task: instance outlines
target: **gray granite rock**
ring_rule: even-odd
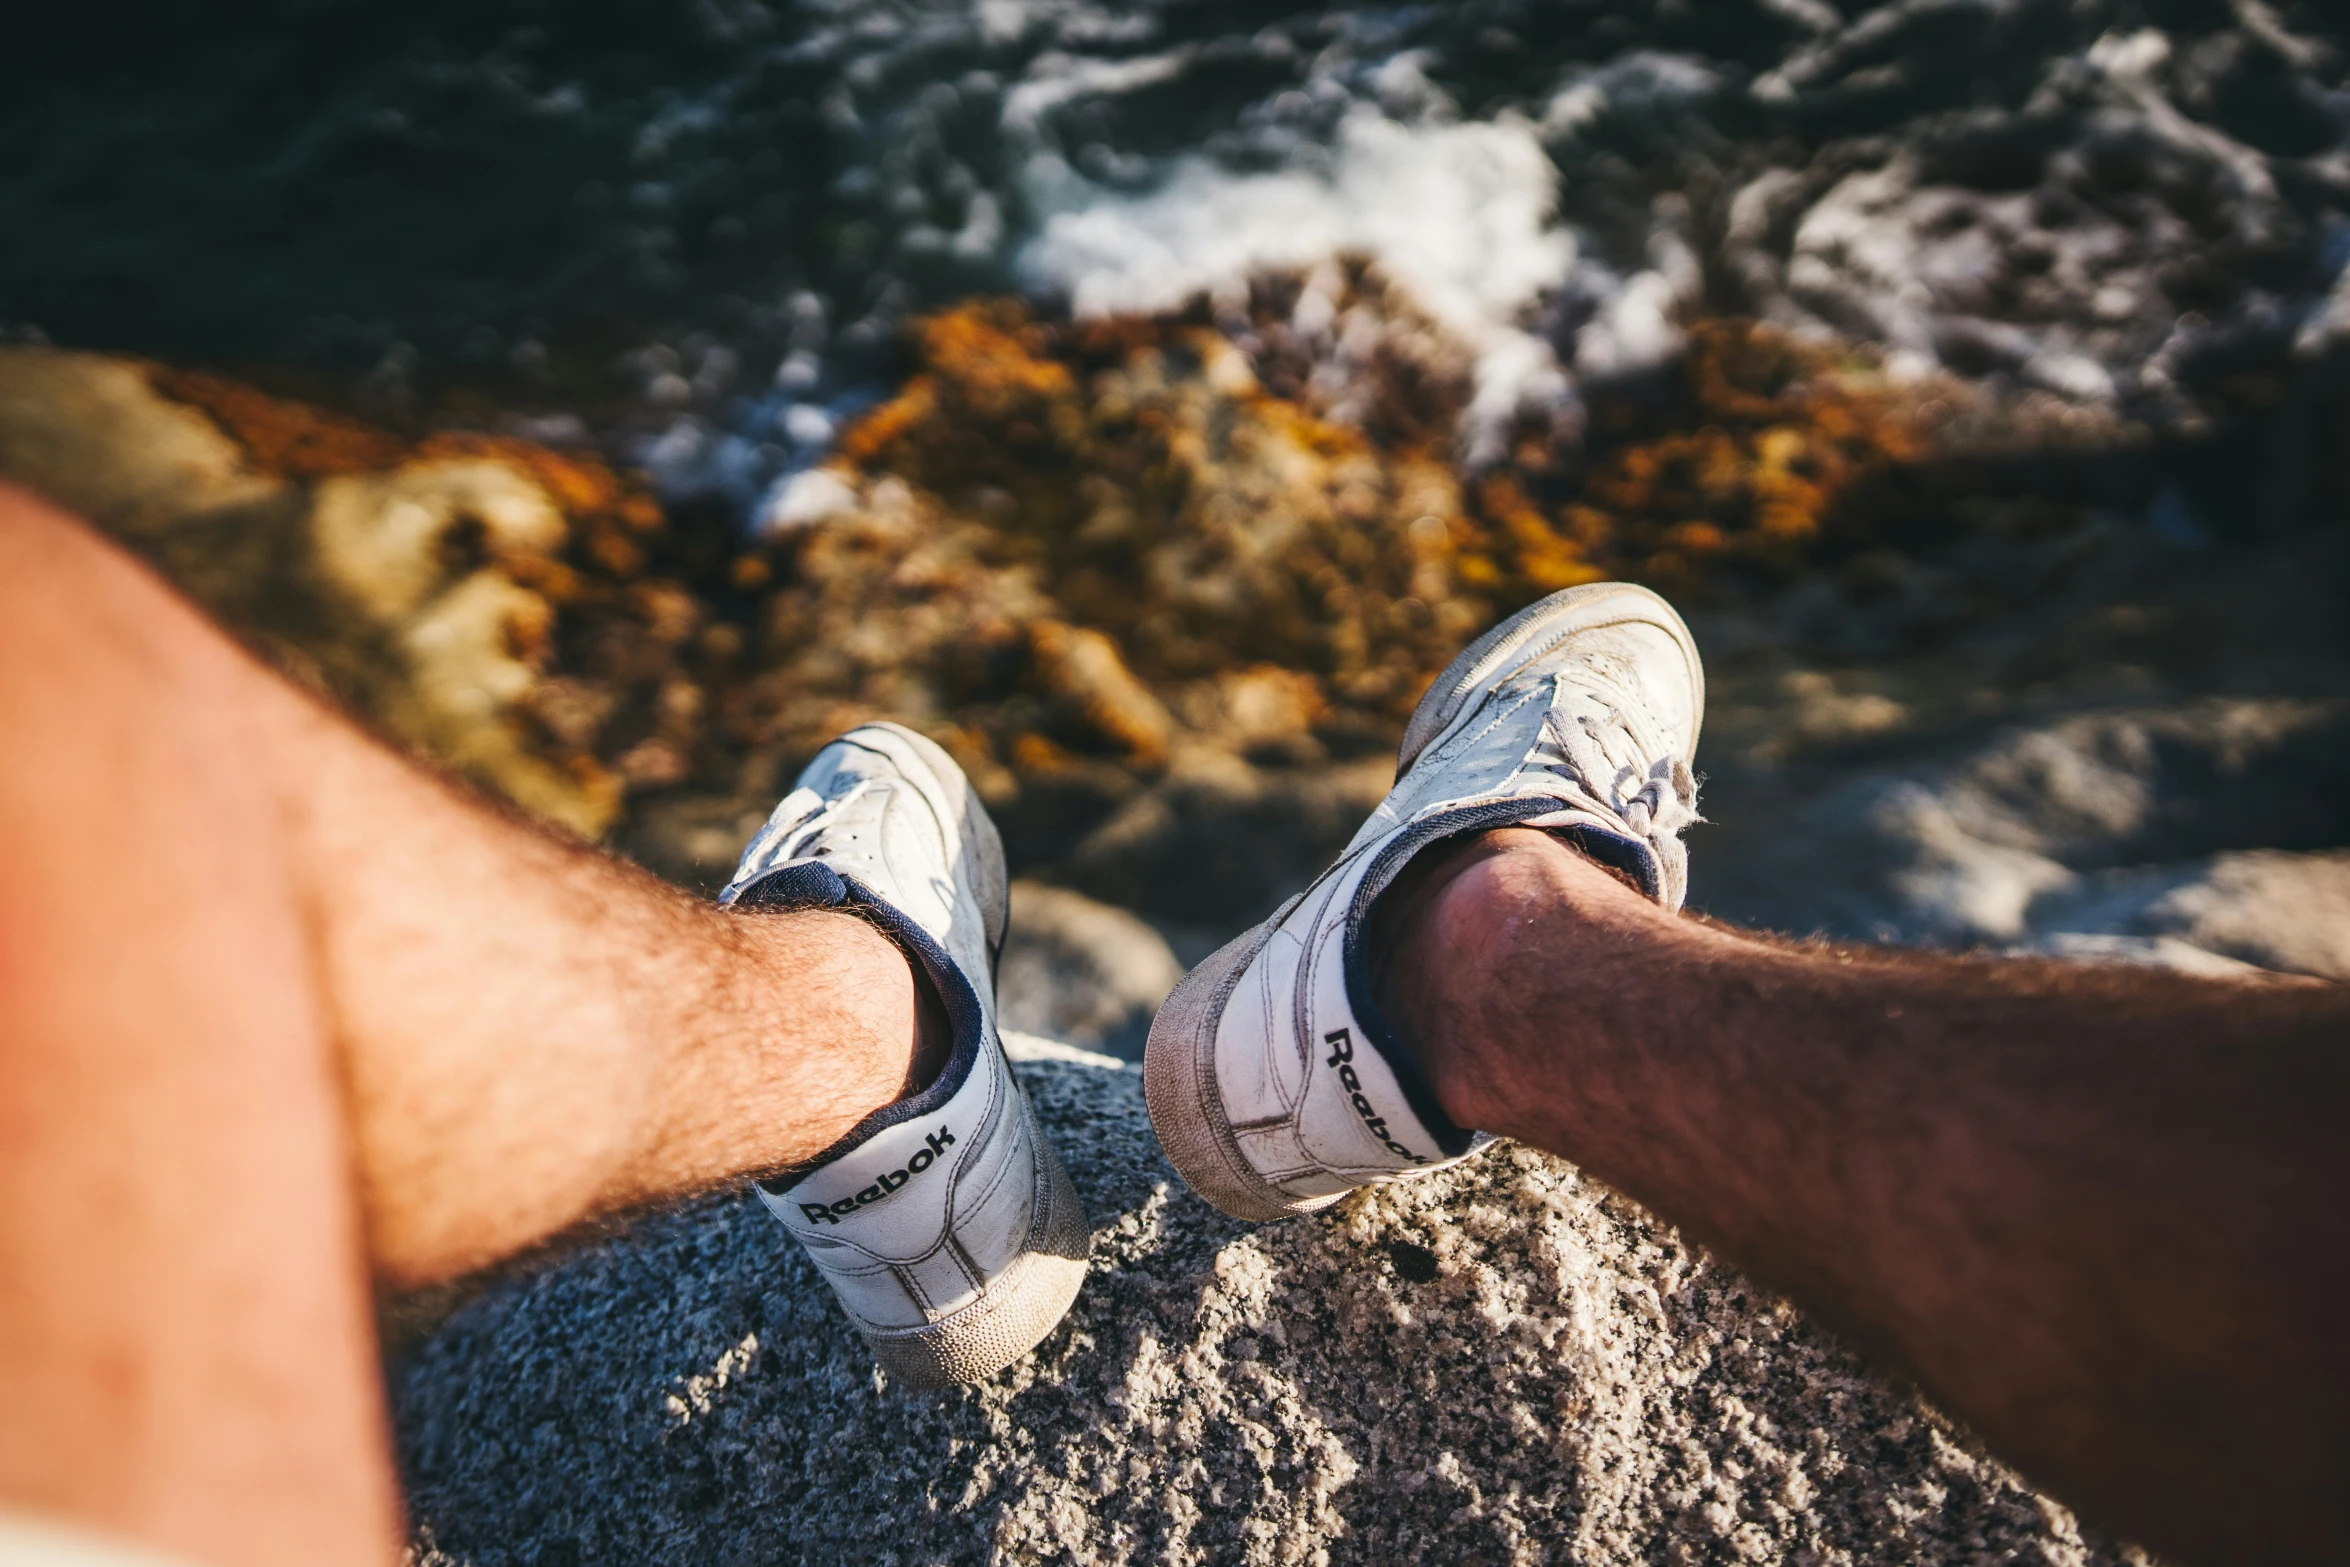
[[[2222,854],[2181,866],[2135,868],[2086,879],[2071,897],[2053,901],[2040,920],[2045,932],[2033,945],[2058,956],[2158,963],[2213,972],[2267,969],[2350,983],[2350,852],[2254,850]]]
[[[1134,914],[1067,889],[1018,879],[1012,884],[1010,925],[997,976],[999,1012],[1005,1026],[1139,1062],[1153,1014],[1185,970],[1163,936]]]
[[[2350,938],[2339,854],[2350,833],[2350,608],[2343,596],[2346,536],[2337,528],[2286,539],[2261,550],[2174,549],[2109,519],[2086,526],[2067,545],[2070,563],[2027,597],[1997,600],[1995,613],[1957,614],[1914,643],[1873,639],[1850,617],[1823,639],[1797,587],[1773,619],[1699,621],[1709,668],[1709,727],[1700,755],[1709,824],[1692,834],[1692,904],[1738,923],[1834,937],[2169,963],[2219,972],[2244,964],[2339,978]],[[2014,590],[2034,573],[2033,553],[2011,548],[1989,572]],[[1979,576],[1951,595],[1985,593]]]
[[[2132,1559],[1992,1460],[1913,1395],[1869,1371],[1821,1330],[1627,1201],[1550,1157],[1510,1147],[1414,1186],[1360,1193],[1325,1215],[1257,1229],[1221,1217],[1181,1188],[1150,1139],[1137,1072],[1105,1057],[1029,1041],[1020,1068],[1095,1220],[1093,1275],[1068,1319],[1030,1359],[972,1390],[911,1394],[880,1376],[806,1261],[752,1201],[724,1194],[496,1283],[402,1357],[391,1379],[419,1564],[1073,1561],[1246,1563],[1644,1561],[1843,1562],[2107,1561]]]
[[[1765,924],[1883,940],[1971,945],[2010,943],[2060,931],[2104,933],[2135,929],[2110,876],[2119,869],[2167,867],[2172,886],[2197,877],[2215,850],[2336,842],[2350,815],[2350,705],[2337,701],[2223,698],[2182,705],[2118,707],[2009,730],[1957,758],[1905,759],[1905,766],[1857,771],[1793,814],[1780,816],[1770,842],[1750,845],[1751,862],[1716,870],[1740,877]],[[2195,922],[2182,912],[2143,932],[2188,935]]]

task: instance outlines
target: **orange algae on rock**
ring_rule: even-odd
[[[1838,515],[1866,496],[1872,481],[1926,457],[1929,447],[1919,392],[1889,385],[1844,349],[1802,342],[1753,321],[1708,321],[1693,326],[1682,374],[1684,397],[1667,427],[1604,445],[1560,520],[1618,574],[1683,588],[1728,565],[1782,575],[1794,571],[1839,520],[1865,526],[1865,518]]]
[[[366,472],[393,466],[405,456],[407,443],[387,431],[305,404],[273,396],[236,381],[204,372],[158,365],[147,367],[146,378],[159,397],[202,413],[241,449],[254,469],[285,479],[314,479],[334,474]]]
[[[1952,388],[1894,385],[1857,353],[1736,320],[1694,323],[1685,360],[1668,380],[1595,403],[1589,443],[1575,450],[1521,431],[1502,464],[1466,473],[1457,442],[1471,384],[1467,359],[1360,270],[1340,303],[1394,332],[1351,331],[1356,360],[1336,374],[1280,332],[1277,281],[1245,322],[1189,314],[1050,322],[1009,301],[973,301],[910,326],[911,372],[895,393],[844,430],[828,467],[846,503],[754,543],[728,570],[746,638],[734,678],[712,694],[712,740],[697,787],[715,791],[633,844],[680,875],[715,875],[720,844],[763,809],[760,795],[842,726],[889,716],[937,734],[979,782],[1026,862],[1109,897],[1143,897],[1123,877],[1192,810],[1268,813],[1263,833],[1323,833],[1383,787],[1378,767],[1428,680],[1479,628],[1544,593],[1608,576],[1642,578],[1687,595],[1733,579],[1768,584],[1867,539],[1885,508],[1885,484],[1931,455],[1930,424],[1917,411]],[[702,842],[689,870],[673,846]]]
[[[1721,566],[1788,571],[1865,479],[1922,451],[1905,399],[1848,358],[1745,322],[1702,323],[1694,332],[1680,397],[1649,424],[1603,440],[1580,478],[1508,464],[1463,485],[1444,420],[1383,415],[1384,441],[1297,398],[1274,395],[1226,333],[1192,316],[1043,324],[1013,304],[978,301],[917,322],[910,332],[917,368],[898,393],[845,431],[834,463],[858,504],[800,534],[770,625],[772,650],[820,690],[841,679],[873,701],[883,685],[1010,747],[1017,733],[1040,733],[1062,752],[1155,760],[1169,743],[1135,730],[1138,702],[1016,702],[1017,693],[1067,694],[1066,639],[1085,631],[1105,639],[1097,660],[1126,674],[1184,729],[1216,724],[1215,682],[1245,667],[1289,670],[1314,685],[1316,720],[1391,730],[1462,639],[1496,616],[1546,592],[1616,574],[1684,585]],[[1363,407],[1456,403],[1464,389],[1415,359],[1410,396],[1354,398]],[[853,648],[885,645],[889,665],[848,670]],[[1007,634],[1043,615],[1059,630]]]
[[[214,375],[89,354],[0,349],[0,471],[43,490],[141,550],[195,599],[303,681],[331,692],[389,732],[542,817],[590,838],[608,830],[621,809],[622,775],[609,765],[633,686],[648,683],[613,651],[630,643],[632,616],[666,523],[651,496],[601,463],[497,436],[448,431],[419,441]],[[598,694],[584,704],[566,694],[584,687]]]
[[[842,435],[830,464],[847,504],[754,541],[714,514],[667,517],[643,487],[592,458],[465,430],[413,440],[211,376],[80,355],[26,359],[22,387],[69,364],[89,386],[73,419],[44,413],[41,395],[0,400],[0,456],[115,477],[89,500],[208,604],[389,728],[534,811],[591,835],[617,826],[626,849],[689,881],[719,875],[792,769],[834,732],[867,717],[890,716],[937,735],[980,782],[1026,862],[1134,902],[1143,894],[1100,877],[1192,873],[1135,845],[1182,845],[1186,812],[1260,817],[1257,842],[1314,854],[1383,788],[1383,760],[1430,675],[1486,623],[1541,594],[1608,575],[1639,576],[1688,594],[1731,576],[1783,576],[1874,526],[1880,482],[1929,452],[1921,389],[1892,387],[1861,358],[1742,322],[1698,322],[1671,385],[1596,403],[1583,447],[1518,430],[1499,465],[1465,473],[1456,440],[1472,383],[1468,357],[1360,267],[1342,280],[1340,350],[1285,334],[1280,279],[1263,282],[1240,324],[1207,313],[1047,322],[1008,302],[974,302],[912,324],[912,374]],[[141,440],[205,482],[126,483],[102,431],[126,408],[177,433]]]
[[[872,513],[895,511],[926,538],[956,537],[975,570],[1015,574],[1065,622],[1107,635],[1138,678],[1161,692],[1260,663],[1304,671],[1351,705],[1407,710],[1415,678],[1485,607],[1461,605],[1451,563],[1463,513],[1458,483],[1444,461],[1429,452],[1382,452],[1361,435],[1265,393],[1233,347],[1207,327],[1123,321],[1042,327],[1007,305],[972,305],[920,324],[914,334],[921,367],[900,394],[848,430],[839,452],[864,504],[816,531],[869,527]]]

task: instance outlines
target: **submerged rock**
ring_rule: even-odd
[[[1538,440],[1469,479],[1455,463],[1452,432],[1470,387],[1433,331],[1359,271],[1333,304],[1367,342],[1355,378],[1333,391],[1285,324],[1303,306],[1275,279],[1258,292],[1241,342],[1196,314],[1054,323],[1006,303],[974,303],[915,324],[915,372],[898,393],[843,431],[835,459],[789,491],[766,522],[746,678],[723,706],[724,747],[761,760],[758,788],[855,717],[884,714],[927,727],[977,780],[1018,858],[1049,879],[1189,925],[1227,927],[1311,876],[1385,787],[1385,764],[1418,693],[1477,628],[1548,591],[1614,574],[1691,592],[1786,580],[1892,526],[1931,533],[1972,479],[1945,480],[1933,466],[1957,448],[1939,432],[1974,404],[1956,384],[1890,381],[1867,353],[1800,341],[1750,322],[1698,322],[1674,374],[1622,406],[1585,472],[1552,471]],[[659,827],[629,844],[680,877],[717,874],[716,855],[683,865],[676,828]]]
[[[798,1250],[754,1202],[728,1194],[640,1224],[626,1236],[504,1280],[458,1313],[394,1369],[396,1416],[420,1564],[551,1561],[1394,1563],[1681,1560],[1954,1562],[2034,1556],[2081,1564],[2139,1559],[2031,1489],[1939,1416],[1765,1291],[1701,1254],[1636,1206],[1549,1157],[1507,1146],[1426,1182],[1357,1194],[1329,1213],[1256,1229],[1222,1217],[1183,1190],[1151,1142],[1137,1070],[1064,1048],[1016,1040],[1026,1082],[1094,1220],[1093,1270],[1071,1315],[1032,1357],[978,1387],[930,1395],[889,1385]]]

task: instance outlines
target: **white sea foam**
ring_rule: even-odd
[[[758,509],[753,521],[753,532],[763,535],[779,535],[806,528],[855,507],[857,493],[841,475],[824,467],[804,469],[777,482]]]
[[[1015,263],[1027,285],[1066,293],[1078,315],[1171,310],[1197,294],[1241,298],[1251,275],[1276,270],[1304,270],[1342,254],[1367,257],[1426,313],[1478,355],[1477,383],[1465,437],[1473,460],[1496,443],[1510,416],[1528,404],[1557,405],[1572,394],[1553,347],[1525,325],[1543,295],[1564,285],[1577,262],[1576,240],[1556,219],[1558,175],[1529,122],[1512,114],[1478,123],[1405,125],[1365,109],[1346,118],[1326,170],[1240,174],[1199,158],[1181,160],[1159,189],[1136,197],[1105,192],[1050,158],[1031,166],[1032,202],[1047,215]]]

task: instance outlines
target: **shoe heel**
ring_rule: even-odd
[[[1072,1181],[1021,1096],[1040,1166],[1037,1172],[1038,1211],[1023,1254],[991,1284],[984,1299],[946,1321],[906,1332],[863,1335],[877,1362],[894,1380],[909,1388],[934,1389],[980,1382],[1025,1357],[1054,1330],[1074,1303],[1088,1270],[1091,1231]]]
[[[1224,1117],[1214,1084],[1213,1055],[1218,1024],[1233,989],[1279,925],[1278,916],[1226,945],[1189,972],[1176,986],[1155,1015],[1146,1044],[1144,1066],[1146,1104],[1153,1129],[1167,1157],[1185,1183],[1211,1205],[1238,1219],[1267,1223],[1326,1206],[1337,1198],[1294,1199],[1265,1183],[1250,1170]]]

